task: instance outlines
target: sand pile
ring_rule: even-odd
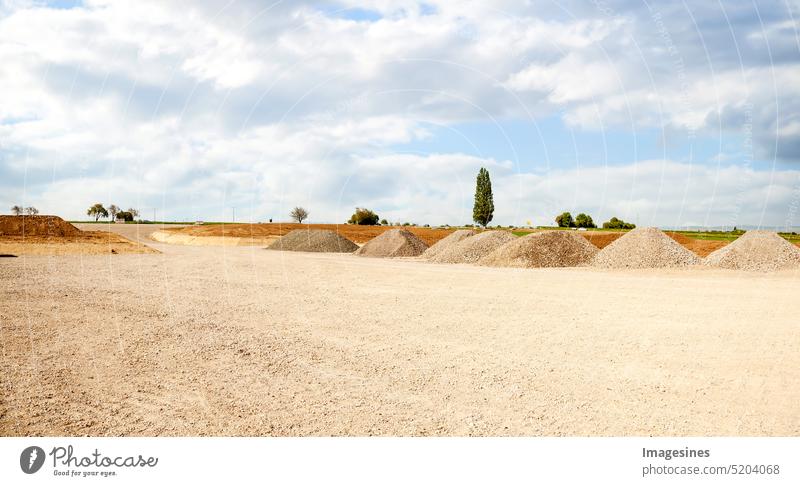
[[[289,251],[320,252],[343,253],[351,253],[357,250],[358,246],[355,243],[333,231],[325,230],[300,229],[294,230],[270,244],[266,249]]]
[[[475,263],[481,258],[487,255],[499,247],[516,239],[516,238],[511,232],[494,230],[495,231],[486,231],[464,239],[433,257],[429,260],[439,263]]]
[[[629,232],[598,252],[592,264],[596,267],[609,268],[671,268],[698,264],[702,261],[696,255],[656,228],[638,228]]]
[[[355,252],[357,255],[369,257],[404,257],[419,256],[428,248],[427,244],[412,233],[406,230],[400,229],[392,229],[383,233],[369,241]]]
[[[598,252],[597,248],[582,236],[568,231],[546,231],[527,235],[505,244],[480,259],[478,264],[488,266],[528,268],[553,267],[567,267],[587,265]]]
[[[475,230],[468,230],[458,230],[440,240],[425,251],[423,257],[429,259],[439,254],[463,240],[476,234]]]
[[[78,236],[82,234],[80,230],[71,224],[56,216],[39,215],[33,216],[16,216],[0,215],[0,236],[36,236],[40,237],[45,236],[61,237],[68,236]]]
[[[800,268],[800,249],[775,233],[770,231],[754,230],[746,233],[728,245],[708,255],[704,262],[707,265],[720,268],[735,269],[753,271],[770,271]]]

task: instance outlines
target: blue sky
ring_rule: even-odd
[[[36,205],[41,211],[79,219],[94,202],[137,208],[167,219],[229,220],[234,206],[239,220],[286,220],[293,205],[307,206],[313,223],[346,221],[355,206],[368,206],[391,221],[462,225],[470,220],[475,174],[486,166],[493,177],[497,224],[549,224],[560,211],[589,212],[598,222],[616,216],[660,226],[800,226],[800,41],[797,6],[781,2],[718,4],[564,1],[499,2],[411,1],[238,2],[88,0],[84,2],[0,2],[0,77],[0,205]]]

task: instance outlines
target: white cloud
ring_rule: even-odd
[[[84,206],[99,201],[168,207],[175,217],[196,216],[208,220],[225,214],[227,206],[244,205],[259,219],[282,215],[298,199],[313,204],[312,219],[342,221],[354,205],[372,204],[391,217],[425,222],[468,222],[474,171],[482,164],[491,167],[498,189],[498,223],[549,219],[553,211],[584,205],[599,216],[621,213],[659,224],[711,223],[730,218],[729,193],[734,192],[755,208],[767,207],[769,222],[783,220],[782,206],[797,175],[791,169],[770,174],[728,165],[719,170],[674,162],[643,162],[609,169],[588,167],[579,172],[515,173],[509,162],[459,153],[397,153],[396,144],[413,144],[433,136],[425,127],[458,123],[561,116],[569,125],[584,130],[682,127],[719,136],[723,132],[742,134],[748,126],[757,157],[800,160],[800,70],[791,35],[796,26],[777,14],[748,23],[718,26],[714,10],[692,12],[711,26],[700,32],[684,31],[686,13],[677,9],[662,14],[668,37],[659,33],[652,14],[640,5],[620,6],[616,16],[580,2],[374,2],[368,7],[384,16],[373,23],[325,14],[346,7],[366,8],[363,2],[89,1],[79,9],[49,9],[5,0],[0,8],[0,203],[10,206],[21,202],[76,218]],[[757,223],[763,211],[740,208],[739,215]],[[731,49],[733,35],[741,50]]]

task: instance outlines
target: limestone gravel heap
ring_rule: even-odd
[[[650,227],[634,229],[599,251],[593,261],[592,266],[603,268],[673,268],[694,265],[701,263],[700,258],[658,229]]]
[[[354,253],[360,256],[371,257],[411,257],[420,255],[429,247],[426,243],[409,231],[402,229],[391,229],[383,233],[369,241]]]
[[[493,251],[479,260],[478,264],[486,266],[527,268],[584,266],[590,263],[599,250],[585,238],[573,232],[557,230],[533,233],[509,242]]]
[[[81,230],[57,216],[45,215],[34,215],[16,216],[0,215],[0,236],[26,236],[49,237],[55,237],[78,236],[82,234]]]
[[[457,230],[433,245],[424,252],[423,257],[429,259],[439,254],[467,238],[476,234],[476,231],[463,229],[465,230]]]
[[[289,251],[317,252],[340,253],[351,253],[357,250],[358,246],[353,242],[337,233],[333,231],[327,230],[300,229],[294,230],[270,244],[266,249]]]
[[[774,232],[761,230],[750,230],[731,243],[707,256],[704,263],[709,266],[720,268],[754,271],[771,271],[793,269],[800,269],[800,248],[792,244]]]
[[[441,263],[475,263],[481,258],[503,245],[517,238],[511,233],[506,231],[494,230],[492,231],[485,231],[466,238],[431,258],[430,261]]]

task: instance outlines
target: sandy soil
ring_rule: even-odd
[[[506,269],[262,250],[242,247],[221,248],[156,245],[164,254],[33,257],[0,260],[0,435],[800,435],[800,336],[797,273],[764,275],[698,268],[678,271],[604,271],[588,269]]]
[[[264,223],[260,224],[223,224],[178,227],[167,226],[153,235],[153,239],[163,243],[198,246],[267,246],[282,236],[295,229],[302,228],[322,229],[335,231],[354,242],[361,245],[382,233],[397,227],[379,226],[336,225],[314,225],[287,223]],[[667,233],[674,239],[701,258],[729,243],[725,241],[699,240],[687,237],[677,233]],[[423,240],[430,246],[452,233],[454,229],[407,227],[400,227],[410,231]],[[624,234],[622,231],[596,231],[578,232],[597,247],[601,249],[608,245]],[[543,230],[532,230],[527,232],[535,232]]]
[[[322,224],[269,223],[259,224],[221,224],[190,226],[179,228],[166,228],[166,232],[187,236],[200,237],[223,237],[240,238],[251,241],[255,244],[266,244],[296,229],[318,229],[334,231],[358,244],[363,244],[386,231],[399,228],[408,230],[430,245],[449,235],[454,230],[446,229],[415,227],[372,226]],[[247,245],[246,241],[236,244]]]
[[[140,253],[155,253],[155,250],[139,242],[133,241],[113,232],[103,231],[86,231],[82,234],[74,236],[0,236],[0,254],[9,254],[18,256],[27,255],[47,255],[51,256],[64,255],[84,255],[107,254]]]
[[[133,241],[144,243],[152,246],[153,241],[148,237],[151,233],[168,228],[179,229],[187,225],[157,224],[125,224],[103,223],[75,223],[74,226],[83,231],[106,231],[115,233]]]

